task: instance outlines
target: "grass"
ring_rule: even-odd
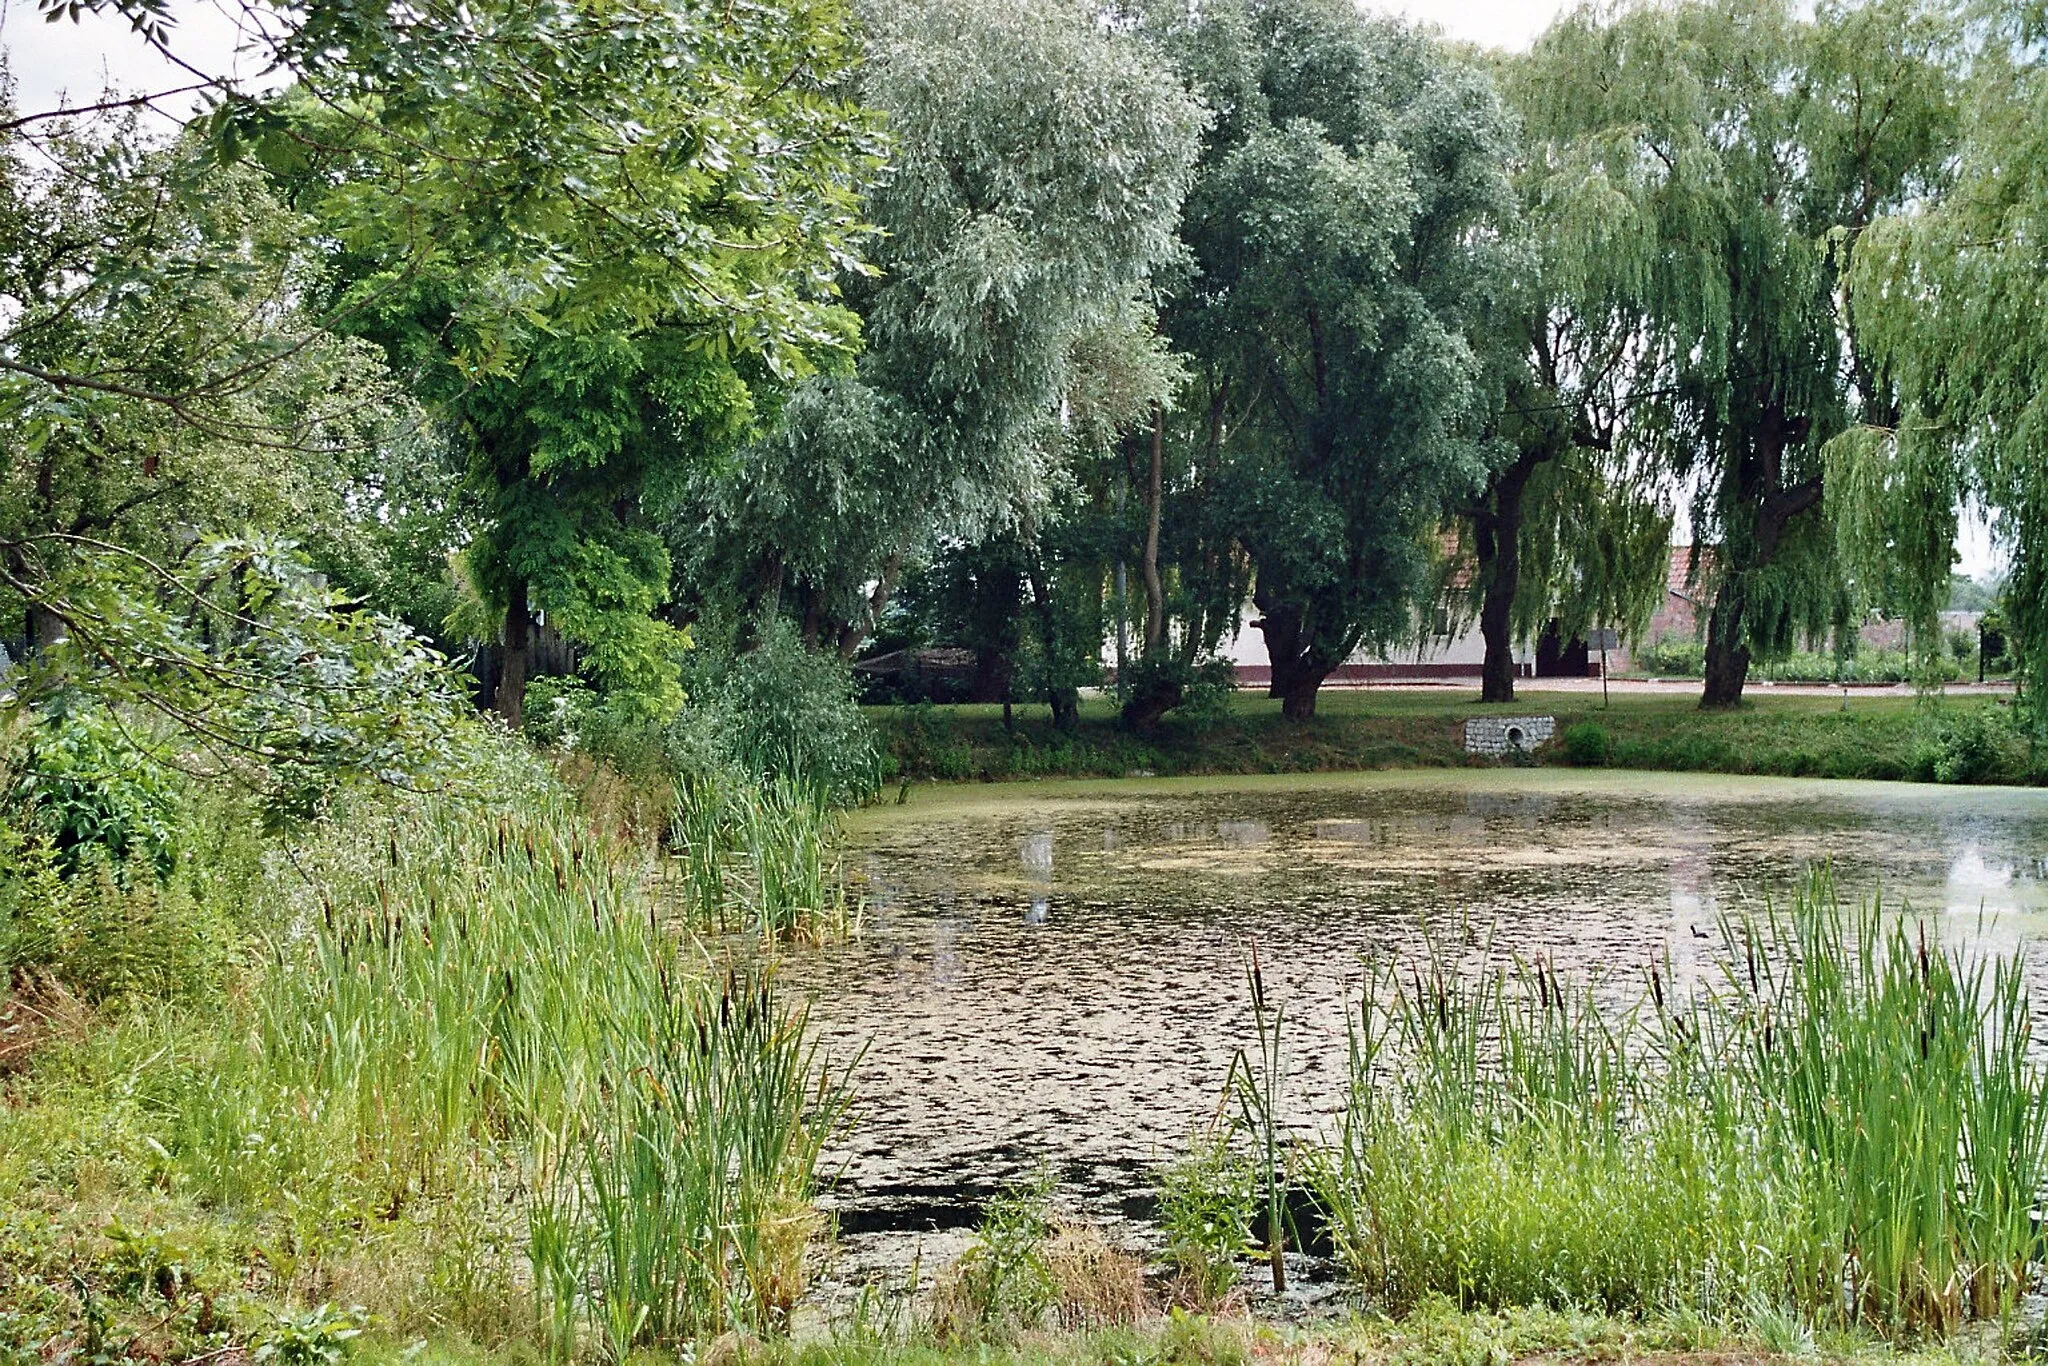
[[[2030,1288],[2042,1248],[2032,1209],[2048,1171],[2048,1078],[2028,1054],[2033,1034],[2019,959],[1973,960],[1927,941],[1922,930],[1871,905],[1847,909],[1819,877],[1782,914],[1724,922],[1719,971],[1682,1000],[1664,967],[1650,967],[1639,998],[1625,1010],[1601,1005],[1591,986],[1565,984],[1539,961],[1480,973],[1439,947],[1418,963],[1375,965],[1353,1035],[1351,1097],[1338,1134],[1309,1155],[1310,1178],[1351,1276],[1390,1306],[1446,1297],[1462,1306],[1582,1305],[1629,1317],[1684,1316],[1753,1328],[1775,1323],[1939,1337],[1971,1321],[2007,1319]]]
[[[353,812],[309,842],[277,850],[263,908],[227,993],[193,1003],[137,998],[98,1011],[76,1005],[0,1106],[0,1362],[47,1354],[175,1359],[306,1333],[333,1347],[349,1323],[306,1318],[363,1302],[390,1331],[452,1335],[554,1358],[612,1358],[740,1331],[777,1332],[801,1294],[822,1220],[812,1204],[821,1144],[839,1123],[846,1091],[809,1043],[802,1010],[780,997],[767,958],[717,955],[676,934],[643,851],[599,833],[559,791],[502,811],[436,798]]]
[[[2048,771],[2013,730],[2004,698],[1963,696],[1932,704],[1901,696],[1834,696],[1782,696],[1754,689],[1751,702],[1736,711],[1703,713],[1689,694],[1621,695],[1603,709],[1597,694],[1525,688],[1515,704],[1484,706],[1464,689],[1343,689],[1324,692],[1317,717],[1304,725],[1284,721],[1277,701],[1247,693],[1233,695],[1225,718],[1199,727],[1168,717],[1153,735],[1137,736],[1118,727],[1111,698],[1087,697],[1075,732],[1057,732],[1045,707],[1018,704],[1006,729],[997,706],[875,707],[868,712],[883,732],[891,780],[1013,780],[1055,776],[1100,777],[1285,773],[1416,767],[1460,767],[1476,762],[1463,749],[1463,722],[1474,715],[1554,715],[1559,737],[1577,726],[1599,726],[1607,763],[1629,769],[1900,780],[2042,783]],[[1538,763],[1567,762],[1561,740],[1531,756]]]

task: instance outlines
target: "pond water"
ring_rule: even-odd
[[[1364,955],[1415,951],[1425,925],[1472,960],[1537,955],[1631,995],[1649,963],[1667,956],[1681,977],[1708,961],[1716,915],[1784,898],[1814,864],[1830,864],[1842,893],[1907,903],[1949,937],[2007,947],[2048,936],[2048,792],[1508,769],[1291,778],[1079,783],[917,790],[906,804],[863,812],[851,826],[854,865],[866,878],[869,918],[859,939],[789,957],[784,978],[806,993],[824,1047],[851,1066],[859,1103],[835,1157],[845,1279],[948,1257],[992,1189],[1047,1166],[1058,1176],[1061,1202],[1145,1242],[1151,1172],[1216,1112],[1233,1053],[1252,1038],[1245,963],[1255,943],[1269,993],[1284,1008],[1288,1114],[1311,1130],[1338,1110]],[[2033,954],[2036,1008],[2048,1008],[2048,944]]]

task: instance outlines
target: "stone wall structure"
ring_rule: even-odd
[[[1524,716],[1520,717],[1484,717],[1468,719],[1465,725],[1464,747],[1469,754],[1501,755],[1517,751],[1530,751],[1553,737],[1555,726],[1552,716]]]

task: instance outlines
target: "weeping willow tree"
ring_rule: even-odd
[[[1877,221],[1858,245],[1849,292],[1871,367],[1896,406],[1832,444],[1829,478],[1846,493],[1840,524],[1848,558],[1891,597],[1919,639],[1933,639],[1955,555],[1957,506],[1969,496],[1991,511],[1995,538],[2010,560],[2003,607],[2038,733],[2048,722],[2039,702],[2048,687],[2048,296],[2048,14],[2037,4],[2002,3],[1985,8],[1981,48],[1973,54],[1963,147],[1953,185],[1935,206]]]
[[[1855,346],[1855,316],[1841,305],[1840,284],[1862,234],[1880,215],[1930,191],[1950,144],[1953,120],[1940,18],[1911,0],[1821,6],[1809,22],[1780,0],[1723,0],[1569,15],[1541,38],[1521,78],[1523,112],[1548,193],[1570,213],[1612,213],[1603,269],[1639,317],[1627,421],[1630,442],[1675,485],[1689,490],[1694,537],[1714,549],[1695,560],[1710,607],[1703,706],[1738,704],[1752,658],[1780,655],[1840,618],[1841,593],[1825,499],[1825,443],[1855,422],[1888,415],[1893,401]]]

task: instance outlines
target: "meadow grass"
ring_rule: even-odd
[[[1819,876],[1781,913],[1725,921],[1717,972],[1680,1000],[1665,966],[1650,967],[1639,999],[1619,1010],[1537,961],[1475,976],[1447,949],[1371,972],[1353,1034],[1351,1096],[1337,1134],[1308,1155],[1309,1174],[1349,1273],[1393,1306],[1442,1295],[1463,1306],[1580,1305],[1626,1315],[1692,1314],[1711,1321],[1752,1323],[1789,1311],[1804,1323],[1934,1335],[2012,1312],[2030,1287],[2041,1244],[2032,1216],[2048,1163],[2048,1083],[2028,1052],[2032,1028],[2018,959],[1970,959],[1873,903],[1846,908]]]
[[[1853,693],[1845,706],[1841,696],[1784,695],[1757,688],[1742,709],[1703,713],[1691,694],[1617,695],[1607,708],[1596,693],[1524,690],[1516,704],[1482,705],[1470,688],[1374,688],[1328,690],[1309,723],[1284,721],[1277,701],[1249,693],[1234,694],[1224,715],[1194,725],[1170,715],[1148,735],[1121,729],[1110,697],[1085,698],[1076,730],[1056,730],[1044,705],[1018,704],[1007,727],[1000,707],[968,705],[868,708],[884,739],[889,779],[986,780],[1146,775],[1245,774],[1465,766],[1475,762],[1463,749],[1463,724],[1469,717],[1505,714],[1554,715],[1559,737],[1575,726],[1599,726],[1605,763],[1629,769],[1892,780],[2041,783],[2048,773],[2012,722],[2007,699],[1972,694],[1938,701],[1893,694]],[[1943,762],[1962,739],[1981,751],[1961,766]],[[1572,762],[1560,744],[1527,757],[1535,763]]]

